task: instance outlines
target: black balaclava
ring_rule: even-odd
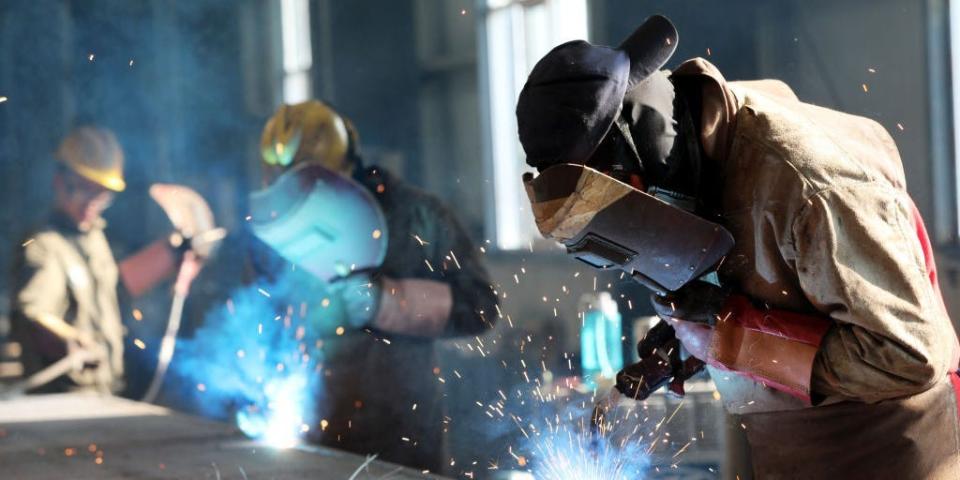
[[[674,108],[675,95],[674,88],[665,71],[658,71],[637,85],[627,91],[624,97],[620,116],[629,128],[645,171],[648,175],[662,169],[667,164],[667,158],[673,149],[677,135]]]
[[[672,82],[667,71],[658,71],[626,92],[620,114],[608,137],[616,137],[605,143],[609,145],[620,143],[626,147],[617,152],[605,151],[604,154],[627,155],[635,160],[626,162],[625,168],[641,172],[650,193],[688,210],[695,210],[700,189],[701,169],[701,157],[696,125],[686,97]]]

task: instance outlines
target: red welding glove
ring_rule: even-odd
[[[192,239],[184,236],[176,230],[167,237],[156,240],[147,246],[122,260],[118,266],[121,280],[124,286],[132,296],[137,297],[147,292],[177,273],[175,285],[177,293],[185,295],[189,290],[190,285],[204,265],[205,257],[194,250]],[[204,248],[208,254],[210,247]]]
[[[691,354],[717,368],[734,372],[770,387],[810,402],[810,382],[814,360],[823,337],[832,324],[830,320],[822,316],[800,314],[780,310],[756,308],[745,296],[724,294],[721,288],[702,282],[696,282],[667,297],[655,298],[653,302],[659,316],[673,321],[677,337]],[[716,323],[712,328],[702,324],[712,319]],[[688,318],[696,320],[689,323]]]
[[[453,305],[453,291],[448,283],[433,280],[412,278],[396,279],[384,276],[381,280],[382,290],[378,312],[372,326],[382,332],[401,335],[431,338],[442,336],[446,331]]]

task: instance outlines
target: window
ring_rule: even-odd
[[[960,198],[960,170],[956,166],[960,153],[960,88],[960,1],[929,0],[928,5],[928,31],[930,90],[932,151],[934,188],[934,210],[933,229],[930,233],[936,243],[955,243],[960,237],[960,206],[958,202]],[[948,132],[951,124],[953,128],[952,135]],[[945,100],[952,97],[952,102]]]
[[[515,113],[516,101],[530,71],[537,61],[556,45],[573,39],[587,39],[588,30],[587,5],[586,0],[486,0],[480,46],[481,54],[481,98],[486,99],[484,107],[486,146],[485,154],[491,186],[487,191],[494,209],[487,219],[488,229],[499,248],[508,250],[532,247],[534,239],[539,238],[520,179],[523,172],[528,170],[517,136]]]
[[[289,104],[302,102],[311,98],[311,89],[310,72],[313,60],[311,46],[309,5],[307,0],[281,0],[281,27],[282,35],[283,83],[282,90],[284,103]]]

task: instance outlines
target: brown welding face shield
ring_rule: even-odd
[[[563,244],[570,255],[596,268],[619,268],[647,287],[661,294],[677,290],[688,282],[699,277],[715,266],[734,244],[733,236],[723,227],[668,203],[590,167],[572,164],[560,164],[548,168],[536,177],[531,173],[524,174],[524,183],[539,231],[545,236]]]

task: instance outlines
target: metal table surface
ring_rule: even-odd
[[[159,407],[114,397],[88,394],[56,394],[27,396],[0,402],[0,479],[248,479],[352,479],[357,480],[442,478],[376,460],[369,462],[363,456],[321,447],[301,447],[289,449],[274,449],[249,440],[233,426],[184,415]]]

